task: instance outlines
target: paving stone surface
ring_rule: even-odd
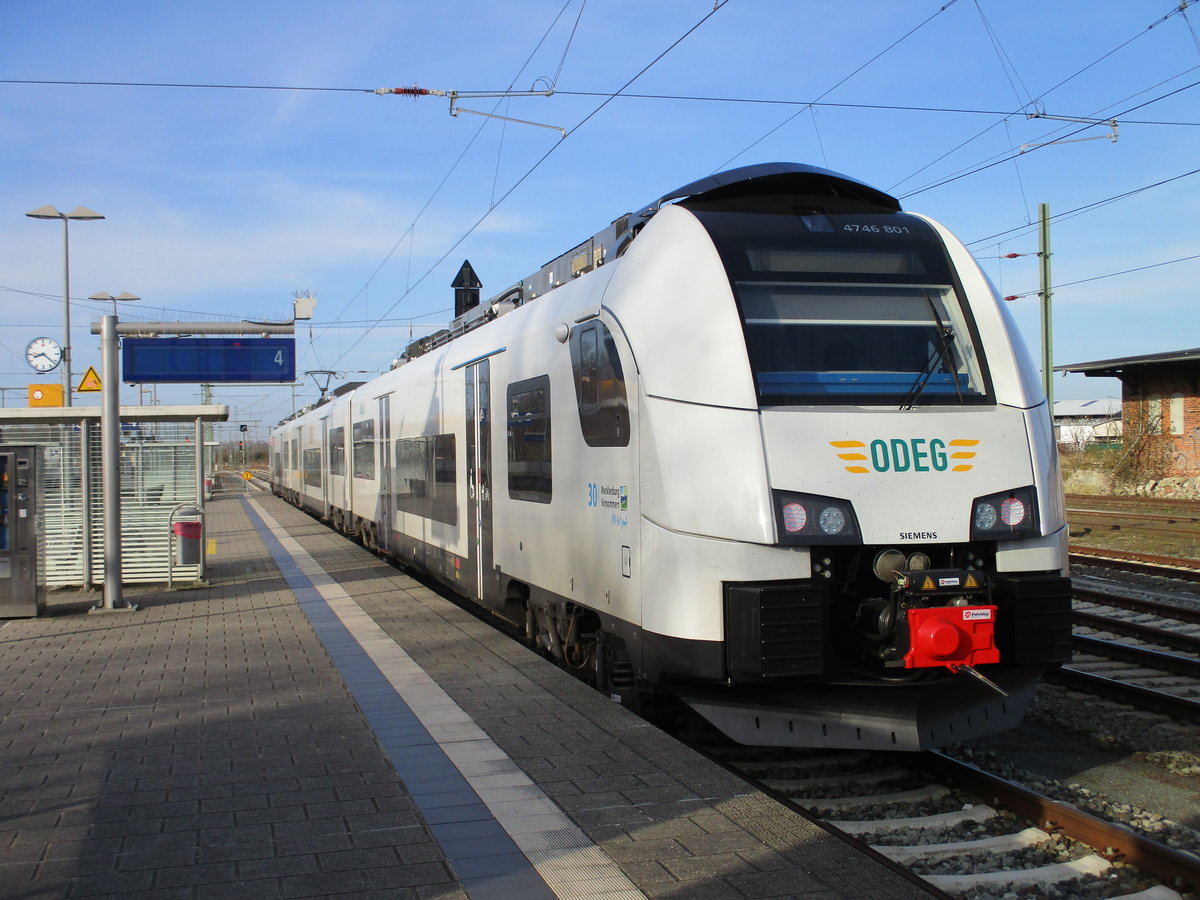
[[[209,536],[218,542],[209,563],[209,585],[186,590],[128,589],[126,596],[143,604],[137,612],[87,615],[95,596],[55,591],[48,615],[0,624],[0,897],[277,898],[324,896],[455,898],[469,895],[444,846],[466,832],[438,830],[454,824],[453,806],[418,805],[384,748],[403,738],[374,731],[262,541],[246,503],[269,512],[371,618],[431,677],[645,896],[654,898],[925,897],[920,888],[782,807],[377,558],[273,497],[219,497],[208,506]],[[590,894],[579,881],[572,896],[604,896],[599,879]],[[554,864],[556,840],[548,834],[543,863]]]

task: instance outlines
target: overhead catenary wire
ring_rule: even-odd
[[[1179,11],[1179,7],[1175,7],[1146,28],[1109,50],[1044,91],[1031,101],[1031,106],[1037,107],[1050,95],[1076,78],[1147,34]],[[949,156],[986,134],[997,123],[993,123],[948,151],[940,155],[934,160],[892,185],[888,190],[893,192],[900,186]],[[1126,119],[1125,124],[1146,124],[1144,123],[1133,123]]]
[[[1200,167],[1171,177],[1164,179],[1068,210],[1049,216],[1049,222],[1064,220],[1164,185],[1169,184],[1200,173]],[[1027,223],[964,243],[968,247],[992,242],[997,238],[1036,228],[1038,223]]]
[[[1168,260],[1081,279],[1051,285],[1051,289],[1054,290],[1139,272],[1193,260],[1200,259],[1200,253],[1189,256]],[[1007,295],[1004,300],[1014,300],[1036,295],[1040,293],[1040,288],[1016,294]]]
[[[510,196],[560,147],[565,144],[566,140],[554,142],[484,213],[431,264],[421,276],[385,311],[384,316],[389,315],[418,286],[434,271]],[[615,91],[611,93],[589,113],[567,131],[567,138],[577,132],[603,110],[631,84],[637,80],[728,4],[731,0],[718,0],[710,10]],[[335,364],[356,348],[373,331],[373,326],[368,326],[357,340],[339,356]]]
[[[406,275],[406,296],[415,285],[411,282],[411,254],[416,227],[480,136],[487,124],[485,120],[480,123],[457,157],[447,170],[403,233],[353,296],[348,299],[334,320],[337,323],[355,301],[369,291],[370,286],[405,240],[409,239],[409,266]],[[499,108],[503,95],[508,93],[532,60],[573,0],[566,0],[559,12],[551,21],[510,82],[508,91],[500,92],[492,111]],[[316,340],[309,342],[305,355],[311,353],[316,345]],[[327,325],[323,327],[318,337],[326,333]],[[571,37],[573,41],[574,29]]]
[[[900,195],[900,199],[905,199],[954,182],[1002,164],[1017,156],[1034,152],[1067,140],[1099,124],[1108,124],[1097,122],[1089,122],[1056,138],[1053,142],[1031,145],[1026,150],[1007,151],[990,160]],[[1184,91],[1200,87],[1200,80],[1141,103],[1106,118],[1122,120],[1125,114],[1161,101]],[[1064,129],[1059,129],[1049,133],[1053,135]]]
[[[728,96],[623,92],[613,99],[779,106],[809,108],[818,108],[891,112],[906,112],[1007,117],[1028,115],[1025,110],[872,103],[856,103],[754,96],[738,97]],[[347,88],[295,86],[97,82],[59,81],[39,81],[0,79],[0,84],[27,84],[73,86],[118,86],[283,91],[334,91],[371,94],[381,93],[420,96],[421,90],[437,97],[431,90],[417,87],[381,89],[377,88]],[[556,89],[539,91],[516,91],[504,89],[452,92],[460,96],[495,98],[563,96],[568,97],[610,97],[612,92]],[[1200,121],[1178,121],[1122,119],[1121,125],[1200,127]]]
[[[950,0],[931,15],[870,58],[834,84],[817,97],[818,102],[851,79],[936,18],[959,0]],[[749,144],[713,170],[713,172],[726,168],[731,163],[770,136],[794,120],[804,110],[799,110]]]

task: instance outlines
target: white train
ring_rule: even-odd
[[[1070,604],[1064,508],[1050,417],[1037,374],[997,294],[959,240],[927,217],[902,212],[896,199],[845,176],[806,165],[778,163],[740,168],[696,181],[633,213],[482,305],[467,264],[459,278],[453,328],[413,344],[393,370],[285,421],[271,434],[273,490],[371,547],[436,577],[518,625],[548,653],[622,699],[658,691],[676,696],[737,741],[750,744],[917,749],[993,732],[1016,724],[1042,671],[1069,658]]]

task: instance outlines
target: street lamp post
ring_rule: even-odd
[[[113,306],[113,315],[117,317],[117,302],[129,302],[142,300],[141,298],[128,292],[123,292],[115,297],[105,292],[100,292],[87,298],[90,300],[106,302],[112,302]]]
[[[71,366],[69,246],[69,220],[90,221],[104,219],[103,215],[81,206],[69,213],[63,213],[52,206],[45,206],[25,214],[29,217],[39,219],[62,219],[64,228],[63,237],[64,259],[64,341],[62,358],[63,366],[64,404],[68,407],[72,406],[72,394],[73,390]]]

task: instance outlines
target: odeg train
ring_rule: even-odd
[[[804,164],[772,163],[734,169],[693,182],[632,213],[483,304],[470,265],[456,279],[456,318],[450,328],[413,343],[387,374],[343,390],[281,424],[271,435],[273,490],[369,547],[432,576],[518,626],[545,653],[622,700],[666,694],[681,701],[737,742],[760,745],[919,749],[999,731],[1019,722],[1041,673],[1069,658],[1070,620],[1064,505],[1051,419],[1037,373],[1002,302],[970,254],[943,226],[853,178]]]

